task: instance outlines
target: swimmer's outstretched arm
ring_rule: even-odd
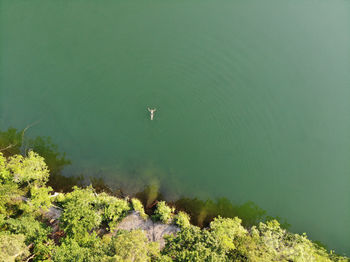
[[[151,112],[151,110],[152,109],[148,108],[148,111]]]

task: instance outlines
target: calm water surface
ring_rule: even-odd
[[[340,252],[350,253],[350,49],[350,2],[345,0],[214,0],[153,0],[149,1],[105,0],[42,1],[2,0],[0,4],[0,130],[9,127],[23,128],[32,123],[38,123],[27,132],[27,136],[48,135],[72,161],[72,165],[64,170],[66,174],[84,174],[105,178],[110,185],[119,185],[136,191],[150,183],[157,183],[169,199],[187,196],[206,198],[226,197],[238,203],[253,201],[271,215],[285,217],[295,232],[308,232],[311,238],[319,240]],[[157,108],[154,122],[149,120],[148,106]]]

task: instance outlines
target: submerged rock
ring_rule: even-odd
[[[170,225],[164,224],[160,222],[154,222],[150,219],[143,219],[137,211],[133,211],[121,221],[118,225],[116,230],[126,230],[130,231],[132,230],[139,229],[145,231],[146,235],[150,241],[155,241],[159,242],[161,248],[165,247],[165,241],[163,237],[166,235],[175,234],[180,231],[180,228],[174,225]]]

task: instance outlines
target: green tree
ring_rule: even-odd
[[[11,218],[6,221],[7,226],[7,230],[13,233],[17,234],[21,234],[25,235],[25,241],[27,245],[29,245],[35,242],[40,242],[47,241],[47,235],[51,232],[51,228],[46,226],[45,224],[41,222],[36,220],[35,217],[27,215],[28,216],[22,216],[18,218],[15,219]]]
[[[11,172],[12,178],[14,182],[19,184],[19,186],[43,186],[48,180],[49,175],[49,171],[43,158],[36,153],[31,150],[26,158],[20,155],[15,155],[9,158],[7,164],[7,169]]]
[[[148,216],[145,212],[143,205],[140,200],[136,199],[137,198],[132,198],[131,201],[133,208],[135,211],[139,212],[140,216],[144,219],[146,220],[148,217]]]
[[[67,194],[64,202],[63,207],[64,211],[60,218],[61,222],[61,225],[68,237],[74,239],[80,243],[84,243],[85,239],[91,230],[98,228],[102,220],[101,215],[95,211],[94,206],[96,202],[95,194],[93,188],[89,187],[82,189],[74,187],[74,191]]]
[[[110,252],[110,242],[104,242],[94,231],[93,233],[86,235],[84,241],[78,241],[69,237],[63,239],[62,244],[54,249],[52,253],[52,260],[56,262],[107,262],[111,258],[108,253]]]
[[[112,240],[112,251],[114,254],[112,261],[118,261],[133,262],[131,261],[140,262],[144,262],[151,261],[154,259],[160,258],[159,244],[155,242],[149,242],[144,232],[140,230],[134,230],[129,232],[125,231],[123,232],[119,232]]]
[[[166,243],[165,247],[161,253],[170,257],[175,261],[179,261],[183,262],[188,261],[228,261],[226,255],[226,250],[219,244],[221,244],[209,230],[203,229],[202,231],[199,227],[191,226],[187,228],[183,228],[175,237],[171,235],[166,237]]]
[[[106,193],[102,193],[96,196],[96,209],[101,210],[102,216],[102,221],[106,223],[108,223],[109,229],[111,230],[115,228],[119,220],[126,215],[129,210],[131,209],[129,204],[126,200],[107,195]]]
[[[89,258],[88,256],[89,254],[89,249],[87,248],[82,247],[73,239],[69,239],[65,241],[61,244],[62,245],[55,249],[53,253],[52,260],[56,262],[87,262]]]
[[[10,262],[23,259],[29,255],[29,249],[26,245],[24,241],[25,240],[25,236],[21,234],[13,234],[6,232],[0,232],[0,262]]]
[[[236,249],[244,243],[244,238],[248,235],[248,231],[241,225],[241,219],[236,217],[232,219],[230,218],[223,218],[219,217],[214,219],[214,221],[210,223],[210,229],[213,235],[219,242],[222,247],[223,248],[228,251],[232,251]]]
[[[43,259],[50,257],[51,251],[53,244],[52,240],[48,239],[48,235],[51,233],[52,229],[45,224],[35,219],[35,217],[30,215],[26,215],[15,219],[13,218],[8,219],[5,221],[6,227],[8,232],[25,236],[25,244],[32,247],[32,253],[34,256],[34,261],[40,258]]]
[[[35,212],[42,210],[40,211],[48,211],[48,210],[51,206],[52,199],[50,196],[50,192],[52,192],[52,188],[50,187],[39,187],[35,186],[30,189],[30,201],[29,199],[28,204],[29,208],[28,211]]]
[[[4,158],[3,153],[0,152],[0,183],[4,183],[9,181],[11,179],[11,175],[9,169],[7,167],[7,161],[5,157]]]
[[[253,227],[251,230],[251,240],[254,243],[246,243],[247,249],[246,255],[249,261],[286,261],[284,262],[293,261],[316,261],[324,262],[332,261],[330,256],[325,250],[308,239],[306,235],[293,234],[280,227],[279,221],[274,220],[263,223],[259,223],[258,227]]]
[[[5,216],[10,216],[17,212],[18,211],[18,207],[22,202],[22,198],[21,194],[22,194],[21,190],[19,190],[17,184],[11,183],[1,184],[0,182],[0,214],[7,215]]]

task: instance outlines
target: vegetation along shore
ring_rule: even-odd
[[[51,175],[43,157],[30,150],[26,156],[17,154],[6,157],[0,152],[0,261],[115,261],[348,261],[348,259],[324,248],[308,239],[306,235],[302,235],[291,233],[281,227],[278,221],[273,220],[250,227],[244,227],[240,218],[227,218],[217,217],[204,229],[191,224],[189,216],[184,212],[176,210],[163,201],[158,201],[150,215],[146,214],[143,205],[138,199],[118,198],[103,192],[98,194],[91,185],[85,188],[75,187],[68,193],[54,194],[53,189],[45,184]]]

